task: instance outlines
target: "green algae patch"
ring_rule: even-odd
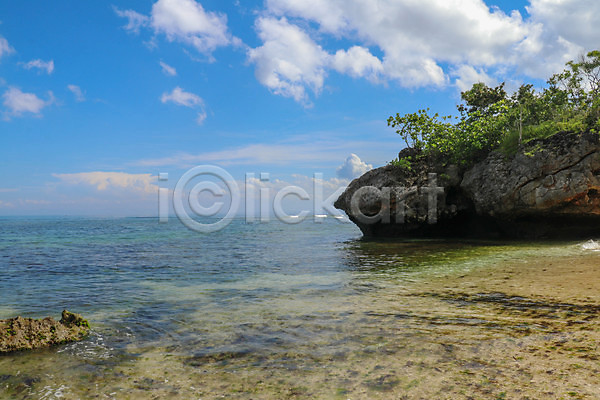
[[[0,353],[7,353],[17,351],[30,350],[58,345],[81,340],[88,336],[90,328],[89,322],[80,315],[64,310],[60,322],[49,317],[42,319],[25,318],[20,316],[10,319],[0,320]]]

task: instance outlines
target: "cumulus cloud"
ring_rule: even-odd
[[[94,186],[99,191],[104,191],[108,189],[112,189],[125,190],[142,193],[157,193],[159,187],[155,184],[157,177],[150,174],[131,174],[123,172],[104,172],[98,171],[96,172],[77,173],[65,174],[53,174],[54,177],[59,179],[65,183],[72,185],[78,185],[82,184]]]
[[[455,84],[461,92],[467,91],[471,88],[473,84],[478,83],[483,83],[489,86],[496,86],[497,82],[494,78],[490,77],[483,69],[476,69],[475,67],[468,65],[461,65],[454,73],[456,77]]]
[[[337,50],[328,65],[332,68],[355,77],[365,77],[374,81],[380,75],[399,82],[403,86],[410,87],[431,85],[440,86],[448,83],[448,77],[441,66],[445,63],[458,64],[492,65],[505,62],[506,55],[513,49],[514,45],[526,37],[527,28],[518,12],[508,15],[497,9],[491,9],[481,0],[426,0],[419,2],[408,0],[374,2],[370,0],[333,0],[326,2],[314,0],[300,1],[290,0],[267,0],[267,13],[284,18],[300,18],[318,25],[321,33],[360,41],[364,44],[377,47],[384,55],[380,60],[365,46],[354,46],[347,50]]]
[[[328,70],[332,69],[356,78],[363,77],[377,83],[384,70],[382,62],[376,57],[372,55],[368,48],[360,46],[354,46],[347,50],[341,49],[334,54],[330,54],[312,39],[308,33],[298,26],[291,23],[284,17],[280,18],[265,17],[256,20],[256,30],[263,43],[261,47],[248,49],[248,60],[256,65],[256,70],[255,74],[259,82],[270,89],[273,93],[291,98],[306,105],[311,105],[306,88],[316,95],[321,92]]]
[[[208,11],[198,2],[194,0],[157,0],[152,7],[149,17],[132,10],[121,10],[114,8],[117,15],[128,19],[128,23],[124,28],[130,31],[137,32],[143,27],[149,27],[157,34],[164,34],[169,41],[175,41],[191,45],[201,53],[211,56],[212,52],[219,47],[240,43],[240,40],[234,37],[229,33],[227,25],[227,15],[220,13]]]
[[[292,98],[300,102],[307,102],[308,98],[304,87],[309,87],[315,93],[319,93],[323,86],[325,75],[325,66],[327,62],[328,54],[310,38],[308,34],[297,26],[289,23],[285,18],[278,19],[272,18],[259,18],[256,23],[256,28],[260,37],[263,41],[263,45],[248,51],[249,60],[256,64],[256,76],[258,81],[277,94]]]
[[[177,74],[177,72],[175,68],[167,64],[162,61],[160,61],[160,65],[164,74],[170,76],[176,76]]]
[[[14,49],[11,47],[6,39],[0,36],[0,59],[4,56],[10,54],[14,52]]]
[[[68,84],[70,85],[67,85],[68,90],[72,92],[75,97],[76,102],[83,102],[86,100],[84,94],[82,90],[79,86],[72,84]]]
[[[44,100],[32,93],[22,92],[19,88],[11,87],[2,95],[3,104],[7,110],[4,115],[5,119],[10,119],[10,117],[19,117],[26,113],[30,113],[38,116],[41,113],[42,109],[52,104],[55,100],[52,92],[48,92],[48,100]]]
[[[344,179],[348,179],[350,180],[358,177],[362,175],[373,168],[372,164],[367,164],[360,159],[356,154],[352,153],[345,161],[342,165],[337,168],[336,172],[338,177]]]
[[[483,0],[265,0],[265,9],[257,13],[255,29],[262,43],[247,50],[248,61],[254,65],[257,80],[275,94],[291,98],[307,106],[311,105],[311,98],[321,93],[328,75],[333,71],[356,78],[366,79],[374,83],[395,82],[405,88],[458,86],[463,91],[472,80],[495,82],[513,79],[506,74],[526,75],[535,78],[545,78],[563,68],[565,62],[595,48],[600,41],[600,3],[595,0],[530,0],[525,18],[519,11],[505,12]],[[115,10],[118,15],[129,20],[126,29],[136,32],[145,27],[152,30],[155,36],[164,35],[168,40],[192,46],[212,60],[212,53],[216,48],[242,43],[228,31],[226,14],[206,10],[197,0],[156,0],[148,16],[129,10]],[[339,48],[339,43],[350,43],[349,47]]]
[[[259,81],[275,93],[306,103],[309,96],[308,88],[317,96],[330,70],[358,78],[365,78],[377,83],[393,80],[403,87],[446,86],[453,83],[463,91],[472,81],[495,82],[511,79],[505,74],[514,72],[536,78],[547,78],[550,74],[561,70],[565,62],[596,47],[600,40],[600,3],[594,0],[532,0],[527,8],[529,15],[525,19],[517,10],[507,13],[496,7],[490,7],[482,0],[384,0],[380,1],[370,0],[266,0],[266,10],[257,18],[256,29],[263,44],[248,52],[250,60],[256,65],[256,74]],[[329,48],[320,43],[339,43],[341,39],[353,43],[349,49]]]
[[[597,28],[600,23],[600,4],[594,0],[566,0],[562,1],[552,0],[530,0],[530,5],[526,7],[531,16],[534,23],[541,23],[548,34],[553,35],[555,39],[560,36],[565,40],[586,48],[592,48],[597,47],[600,40],[600,34]]]
[[[29,70],[35,68],[44,71],[49,75],[53,73],[54,69],[54,64],[53,60],[48,61],[44,61],[39,59],[36,59],[23,64],[22,64],[25,69]]]
[[[517,46],[518,58],[517,63],[524,73],[534,77],[544,78],[563,69],[565,62],[573,59],[582,54],[597,48],[600,41],[600,33],[597,28],[600,23],[600,3],[594,0],[567,0],[563,1],[549,0],[531,0],[527,10],[531,17],[528,21],[529,31],[527,38]]]
[[[201,4],[193,0],[160,0],[152,6],[152,18],[151,25],[158,32],[163,32],[169,40],[179,40],[190,43],[201,52],[210,52],[220,46],[224,46],[230,44],[230,39],[227,30],[227,17],[223,14],[205,11]]]
[[[177,105],[192,108],[199,108],[200,112],[198,113],[196,121],[201,126],[207,117],[204,107],[204,102],[201,97],[195,94],[184,91],[181,87],[176,87],[169,93],[166,92],[162,94],[161,99],[161,103],[166,103],[171,102]]]
[[[365,77],[372,81],[378,81],[384,70],[383,64],[377,57],[373,56],[368,49],[360,46],[353,46],[348,51],[342,50],[338,50],[332,58],[332,67],[339,72],[344,73],[356,78]]]

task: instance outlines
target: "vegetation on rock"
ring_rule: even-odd
[[[592,51],[578,60],[568,62],[564,71],[554,75],[547,81],[547,86],[540,91],[536,90],[532,84],[523,84],[516,92],[509,96],[505,90],[503,83],[493,89],[482,83],[477,83],[469,90],[460,94],[464,103],[457,106],[459,116],[441,116],[437,113],[431,114],[428,108],[404,115],[389,116],[387,122],[405,141],[407,146],[414,151],[410,158],[401,156],[390,163],[410,170],[411,163],[420,158],[447,164],[455,164],[461,167],[469,167],[489,154],[492,150],[499,149],[506,154],[514,154],[519,147],[534,139],[545,138],[559,132],[600,132],[600,51]]]

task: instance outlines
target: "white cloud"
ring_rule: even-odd
[[[164,74],[170,76],[176,76],[177,74],[177,72],[175,68],[167,64],[162,61],[160,61],[160,65]]]
[[[162,103],[172,102],[178,105],[189,107],[191,108],[203,104],[203,100],[198,96],[194,94],[189,92],[185,92],[181,87],[177,87],[170,93],[163,93],[161,100]]]
[[[338,50],[334,56],[332,62],[333,68],[339,72],[344,73],[356,78],[365,77],[370,80],[376,82],[378,81],[380,76],[384,71],[382,62],[376,57],[372,55],[368,49],[360,46],[353,46],[348,51],[342,50]]]
[[[248,56],[250,61],[256,64],[256,77],[261,83],[277,94],[292,98],[299,102],[307,103],[308,98],[304,87],[309,87],[313,92],[318,94],[322,88],[326,72],[325,68],[329,55],[317,44],[299,27],[291,24],[284,18],[279,19],[269,18],[259,18],[256,23],[258,33],[263,42],[262,46],[248,50]]]
[[[196,121],[198,124],[198,125],[202,125],[206,119],[207,117],[207,113],[204,111],[200,111],[197,116]]]
[[[533,77],[546,78],[551,74],[562,70],[566,62],[592,50],[597,49],[600,42],[600,33],[597,28],[600,24],[600,2],[593,0],[531,0],[527,10],[531,16],[528,22],[529,30],[528,37],[517,47],[518,57],[517,63],[523,72]]]
[[[532,15],[532,21],[543,24],[545,31],[554,36],[556,40],[559,36],[567,41],[589,49],[597,47],[600,40],[600,33],[597,28],[600,24],[600,4],[595,0],[530,0],[530,6],[527,7],[528,12]]]
[[[68,84],[70,85],[67,85],[68,90],[72,92],[75,97],[76,102],[83,102],[86,100],[84,94],[79,86],[72,84]]]
[[[8,119],[12,116],[17,117],[21,116],[25,113],[30,113],[39,115],[42,109],[50,105],[55,101],[52,92],[48,92],[49,99],[45,100],[41,99],[36,95],[32,93],[26,93],[15,87],[10,87],[2,96],[3,100],[3,104],[8,110],[5,114],[5,119]]]
[[[10,54],[14,52],[14,49],[11,47],[6,39],[0,36],[0,59],[4,56]]]
[[[116,14],[120,17],[128,19],[128,23],[124,27],[124,29],[134,33],[139,33],[141,27],[148,25],[150,19],[146,16],[136,12],[132,10],[120,10],[116,7],[113,8]]]
[[[61,174],[53,174],[53,176],[70,185],[77,185],[82,184],[94,186],[99,191],[104,191],[108,189],[113,189],[124,190],[142,193],[157,193],[158,187],[155,183],[158,177],[150,174],[132,174],[121,172],[104,172],[98,171],[96,172]]]
[[[360,159],[356,154],[352,153],[345,161],[342,165],[337,168],[336,172],[338,177],[344,179],[348,179],[350,180],[358,177],[362,175],[373,168],[372,164],[367,164]]]
[[[53,60],[48,61],[44,61],[39,59],[36,59],[23,64],[23,68],[30,70],[30,69],[34,68],[42,70],[45,70],[50,76],[54,70],[54,64]]]
[[[338,1],[304,0],[300,1],[296,0],[266,0],[268,10],[276,15],[289,15],[304,18],[308,20],[318,21],[324,31],[331,32],[342,32],[347,30],[348,24],[346,13],[343,6],[345,4]]]
[[[320,146],[314,143],[303,145],[277,144],[253,144],[236,148],[196,154],[183,153],[174,156],[157,159],[142,160],[136,165],[147,166],[165,166],[169,165],[188,166],[203,162],[207,162],[218,163],[222,165],[262,165],[283,165],[301,162],[306,162],[328,160],[332,151],[331,147]]]
[[[52,204],[50,201],[37,199],[20,199],[20,201],[22,204],[33,205],[47,205]]]
[[[337,166],[331,161],[346,158],[349,153],[359,147],[363,153],[367,153],[370,159],[379,160],[383,163],[397,154],[389,150],[397,147],[397,141],[394,137],[388,142],[375,140],[365,141],[345,141],[333,138],[326,141],[319,141],[309,138],[297,138],[290,142],[278,143],[265,143],[251,144],[234,148],[193,154],[189,153],[181,153],[162,158],[140,160],[132,165],[150,167],[176,166],[186,168],[203,163],[212,163],[225,166],[236,165],[287,166],[309,168],[318,173],[317,169],[333,169]]]
[[[162,103],[172,102],[178,105],[187,107],[192,108],[199,108],[200,110],[197,116],[196,121],[198,125],[202,125],[207,117],[204,107],[204,102],[201,97],[195,94],[189,92],[185,92],[181,87],[175,87],[172,92],[168,93],[166,92],[162,94],[161,99]]]
[[[116,15],[129,19],[125,29],[137,33],[143,27],[150,27],[156,35],[164,34],[169,41],[176,41],[192,46],[198,51],[208,56],[212,61],[212,52],[219,47],[231,45],[239,45],[241,42],[239,38],[234,37],[229,33],[227,25],[227,18],[225,14],[208,11],[198,2],[194,0],[157,0],[152,7],[151,14],[147,16],[132,10],[120,10],[115,8]],[[152,45],[157,44],[152,40]]]
[[[0,208],[13,208],[14,206],[14,204],[9,202],[7,202],[0,200]]]
[[[497,82],[511,79],[510,73],[524,74],[534,78],[547,78],[551,73],[561,71],[565,62],[597,47],[600,42],[600,2],[593,0],[532,0],[527,8],[529,15],[526,19],[517,11],[506,13],[496,7],[490,7],[482,0],[266,0],[266,8],[256,22],[256,28],[263,45],[249,51],[250,60],[256,64],[256,74],[259,81],[275,93],[307,103],[309,87],[317,96],[324,83],[328,71],[332,69],[356,78],[365,78],[375,82],[395,81],[403,87],[444,86],[452,83],[464,89],[472,81]],[[320,43],[338,43],[343,39],[353,44],[348,50],[326,47]]]
[[[493,78],[488,75],[483,69],[477,69],[469,65],[461,65],[454,73],[457,77],[455,84],[461,92],[467,91],[471,88],[474,83],[483,83],[491,87],[497,85],[497,81]]]
[[[314,0],[301,1],[291,0],[267,0],[268,12],[275,15],[300,18],[317,23],[323,33],[355,40],[378,47],[384,53],[381,60],[376,58],[362,46],[338,54],[334,67],[353,76],[364,76],[373,79],[373,71],[398,81],[404,86],[445,85],[448,79],[442,68],[442,63],[473,63],[479,65],[486,65],[505,62],[505,57],[517,42],[524,39],[527,31],[520,15],[516,12],[509,16],[497,9],[491,10],[482,0],[425,0],[417,2],[410,0],[385,1],[361,0],[333,0],[326,2]],[[354,68],[347,67],[351,60],[355,60]],[[364,73],[370,69],[371,73]]]
[[[248,59],[255,67],[257,80],[275,94],[291,98],[305,105],[311,105],[311,97],[319,95],[331,70],[357,78],[364,78],[376,83],[397,82],[400,86],[410,88],[429,86],[442,87],[453,84],[463,88],[474,78],[500,82],[513,79],[509,74],[526,75],[536,78],[545,78],[563,68],[565,62],[597,47],[600,39],[600,2],[593,0],[530,0],[526,19],[517,10],[507,13],[483,0],[266,0],[264,10],[258,14],[254,25],[262,44],[247,51]],[[158,0],[153,5],[149,17],[130,10],[115,10],[117,14],[128,19],[127,29],[136,31],[145,26],[154,31],[155,36],[164,34],[168,40],[191,45],[211,59],[211,53],[219,47],[240,44],[240,40],[232,36],[227,27],[227,16],[222,13],[208,11],[196,0]],[[336,43],[350,42],[349,48],[339,48]]]

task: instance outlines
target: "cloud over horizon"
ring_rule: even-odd
[[[389,156],[387,149],[391,143],[381,141],[345,142],[331,140],[318,142],[312,141],[308,142],[282,143],[261,143],[229,148],[221,150],[198,153],[183,152],[166,157],[153,159],[141,159],[131,165],[146,167],[155,167],[176,166],[182,168],[187,168],[202,163],[214,163],[224,166],[242,165],[251,166],[261,165],[267,167],[293,165],[299,167],[309,167],[315,172],[324,172],[315,170],[315,168],[334,167],[337,160],[343,160],[352,149],[360,148],[372,155],[376,154],[376,158]],[[355,155],[350,155],[342,166],[350,163],[357,171],[365,168],[372,169],[372,165],[364,163]]]
[[[360,159],[356,154],[352,153],[345,161],[345,162],[336,169],[336,173],[339,178],[351,180],[356,178],[373,169],[373,165],[367,164]]]
[[[157,193],[158,187],[155,183],[159,177],[148,174],[133,174],[122,172],[111,172],[98,171],[94,172],[74,173],[59,174],[57,173],[51,175],[63,182],[72,185],[79,185],[81,184],[93,186],[99,191],[103,191],[110,189],[126,190],[140,193],[153,194]]]

